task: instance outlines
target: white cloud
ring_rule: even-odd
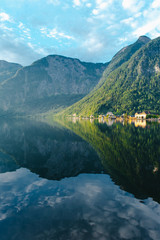
[[[135,19],[133,17],[129,17],[131,18],[124,19],[120,22],[122,23],[129,24]]]
[[[28,46],[32,49],[34,49],[33,43],[32,45],[29,41]]]
[[[23,64],[21,65],[26,65],[30,64],[34,61],[44,56],[43,52],[37,47],[34,48],[34,50],[31,46],[31,44],[28,44],[24,41],[27,40],[20,35],[17,37],[15,33],[14,35],[14,31],[4,31],[4,29],[0,28],[0,37],[1,35],[0,42],[0,59],[3,59],[10,62],[17,62]]]
[[[150,22],[148,22],[141,27],[137,28],[133,33],[133,35],[135,35],[137,37],[141,35],[144,35],[148,33],[151,33],[152,36],[152,32],[155,32],[155,30],[158,26],[159,29],[160,16],[154,20]],[[159,32],[157,28],[156,34],[154,34],[155,37],[160,35],[160,29]]]
[[[37,45],[30,43],[32,42],[28,42],[27,44],[29,48],[32,48],[30,49],[34,50],[34,52],[40,55],[46,56],[47,54],[48,56],[48,52],[46,51],[44,51],[46,50],[41,47],[35,46]]]
[[[0,29],[4,31],[7,31],[5,30],[9,31],[13,31],[13,28],[8,27],[3,23],[0,24]]]
[[[153,8],[160,8],[160,1],[158,0],[154,0],[151,6]]]
[[[24,27],[23,23],[20,22],[18,26],[20,29],[24,29]]]
[[[86,6],[87,7],[89,8],[93,5],[91,3],[87,3]]]
[[[66,35],[65,33],[61,32],[58,31],[57,28],[54,28],[50,30],[46,28],[45,29],[44,27],[40,29],[41,33],[50,38],[54,38],[58,40],[58,39],[63,38],[74,40],[74,37],[72,36]]]
[[[121,38],[119,38],[119,42],[122,43],[127,41],[128,39],[125,37]]]
[[[82,44],[84,45],[82,46],[86,48],[88,52],[95,52],[93,53],[99,52],[102,48],[103,50],[103,44],[100,40],[96,34],[90,33],[89,32],[89,36],[88,34],[86,41]]]
[[[73,0],[74,7],[75,6],[81,6],[81,4],[80,0]]]
[[[47,35],[47,29],[44,27],[43,26],[40,30],[42,34]]]
[[[133,35],[137,37],[141,35],[151,34],[149,35],[154,38],[154,37],[158,37],[160,34],[160,24],[159,26],[160,18],[160,10],[158,9],[153,9],[149,8],[143,12],[143,22],[140,27],[137,28],[133,33]]]
[[[24,33],[25,37],[28,37],[26,38],[31,39],[30,29],[25,27],[25,26],[21,21],[18,26],[19,29]]]
[[[109,1],[103,0],[96,0],[96,7],[97,8],[93,9],[92,13],[93,15],[97,15],[104,11],[108,9],[108,7],[112,4],[114,0],[107,0]]]
[[[89,8],[93,5],[89,2],[86,2],[89,0],[73,0],[73,7],[79,7],[83,6],[83,5]],[[84,4],[85,4],[86,5],[84,5]]]
[[[132,12],[137,12],[144,6],[145,2],[144,1],[134,0],[123,0],[122,3],[123,8]]]
[[[132,27],[132,28],[136,28],[138,22],[137,21],[134,17],[132,17],[125,19],[121,20],[121,23],[123,23]]]
[[[1,12],[0,15],[0,21],[2,22],[6,21],[11,22],[11,17],[7,14],[5,12]]]
[[[98,15],[99,14],[99,10],[97,9],[93,9],[92,13],[94,14],[92,15]]]

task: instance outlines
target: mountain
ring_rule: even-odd
[[[16,63],[12,63],[2,60],[0,60],[0,83],[5,80],[10,78],[21,68],[23,67],[21,65]]]
[[[100,113],[105,113],[108,111],[112,111],[118,114],[125,112],[132,114],[138,111],[148,110],[156,112],[160,112],[160,98],[159,100],[160,92],[160,61],[159,57],[160,45],[160,37],[151,41],[144,41],[144,46],[140,47],[132,56],[117,68],[109,73],[105,78],[105,73],[100,81],[102,84],[97,87],[93,91],[80,101],[67,109],[62,113],[65,115],[69,115],[75,113],[79,115],[86,116],[93,114],[96,115]],[[129,49],[127,48],[121,50],[118,54],[118,56],[125,53]],[[146,40],[146,37],[141,37],[138,41]],[[112,61],[115,61],[116,57],[115,55]],[[107,68],[110,68],[111,61]],[[129,47],[134,47],[134,45],[130,45]],[[137,42],[134,44],[137,45]]]
[[[81,62],[80,60],[56,55],[50,55],[35,62],[31,65],[26,67],[21,68],[14,76],[6,81],[0,85],[0,108],[3,110],[15,112],[20,113],[25,113],[29,114],[45,112],[52,109],[55,111],[58,109],[63,108],[70,105],[79,100],[91,91],[95,86],[98,82],[107,64],[99,63],[98,64],[92,63]]]
[[[100,81],[96,88],[96,89],[102,85],[105,81],[107,76],[113,71],[120,66],[125,62],[129,60],[133,54],[143,46],[148,43],[151,39],[145,36],[140,36],[136,42],[130,45],[123,48],[114,56],[104,72],[103,76]]]

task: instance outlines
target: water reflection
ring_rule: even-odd
[[[136,120],[135,123],[135,127],[140,127],[144,128],[148,125],[147,124],[146,120]]]
[[[160,184],[160,125],[154,124],[147,125],[146,128],[136,127],[132,124],[123,123],[104,124],[94,121],[87,120],[77,121],[60,121],[60,124],[53,122],[49,124],[41,122],[13,120],[3,121],[1,118],[0,128],[0,240],[7,240],[49,240],[53,239],[68,240],[81,240],[92,239],[101,240],[106,239],[113,240],[136,239],[159,240],[160,232]],[[141,199],[136,199],[132,194]],[[102,174],[102,172],[110,174]]]
[[[147,120],[131,118],[132,117],[127,118],[127,119],[119,117],[121,118],[118,118],[114,119],[103,117],[97,119],[95,118],[83,118],[75,117],[71,117],[67,119],[70,121],[72,121],[72,123],[80,122],[85,120],[86,121],[90,120],[91,123],[93,123],[97,121],[98,119],[98,122],[103,124],[107,124],[107,126],[111,126],[115,123],[119,123],[119,122],[123,124],[123,125],[128,124],[134,124],[135,127],[139,127],[146,128],[146,126],[152,124],[150,123],[154,123],[156,124],[160,123],[160,121],[156,119],[152,119],[147,121]]]
[[[26,120],[18,120],[2,121],[1,119],[0,126],[0,172],[15,170],[20,167],[24,167],[29,169],[33,172],[38,174],[42,177],[49,179],[55,179],[59,180],[65,177],[69,177],[78,175],[80,173],[99,173],[103,171],[103,167],[95,150],[87,143],[81,138],[72,132],[63,127],[56,123],[51,126],[46,123]],[[4,156],[4,152],[5,154],[7,157]]]
[[[67,178],[60,181],[50,181],[42,179],[25,169],[20,169],[15,172],[9,172],[0,175],[1,202],[0,207],[0,239],[3,240],[33,240],[56,239],[67,240],[106,239],[112,240],[119,239],[136,239],[159,240],[160,230],[160,205],[150,199],[147,200],[142,203],[128,194],[113,183],[108,175],[98,174],[82,174],[74,178]]]
[[[159,186],[160,178],[160,124],[148,124],[146,129],[141,128],[137,128],[132,124],[124,123],[124,126],[120,123],[116,123],[109,127],[105,124],[102,124],[95,121],[92,124],[88,121],[77,121],[74,125],[71,121],[67,121],[60,123],[63,124],[90,143],[99,155],[102,163],[106,172],[110,174],[115,183],[117,183],[123,189],[134,194],[137,198],[147,198],[148,196],[153,197],[156,201],[160,202],[160,184]]]
[[[25,167],[42,177],[49,179],[54,179],[59,180],[63,178],[75,176],[81,173],[99,173],[104,172],[109,174],[117,185],[141,199],[152,197],[160,203],[160,125],[156,124],[147,125],[147,128],[137,128],[132,124],[125,124],[115,123],[112,125],[102,124],[95,121],[91,123],[90,120],[77,121],[73,123],[70,121],[63,121],[60,126],[58,123],[52,122],[52,126],[45,123],[32,121],[10,121],[1,121],[0,126],[0,172],[13,171],[21,167]],[[64,124],[65,128],[61,126]]]

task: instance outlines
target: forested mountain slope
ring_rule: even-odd
[[[105,113],[108,111],[112,111],[118,114],[125,112],[132,114],[138,111],[149,110],[155,112],[160,112],[160,38],[157,38],[151,41],[150,41],[134,53],[128,61],[124,62],[121,66],[117,68],[108,75],[105,80],[101,86],[92,92],[80,101],[64,111],[62,114],[69,115],[75,113],[79,115],[86,116],[93,114],[96,115],[100,113]]]

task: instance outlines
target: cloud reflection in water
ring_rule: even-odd
[[[150,198],[142,202],[133,197],[133,195],[127,193],[114,184],[108,175],[102,174],[82,174],[76,177],[70,178],[66,178],[60,181],[55,181],[43,179],[32,173],[28,170],[21,168],[14,172],[0,174],[0,221],[0,240],[13,239],[19,240],[20,239],[26,240],[31,239],[37,240],[46,239],[77,239],[101,239],[152,239],[159,240],[160,232],[160,206]]]

